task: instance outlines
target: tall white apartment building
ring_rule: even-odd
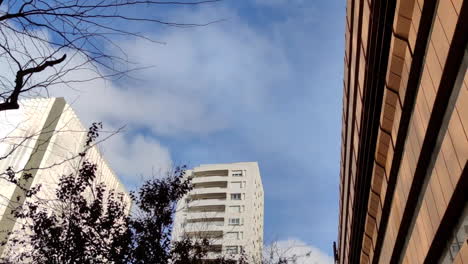
[[[263,240],[264,208],[264,193],[259,168],[257,162],[242,162],[240,163],[218,164],[202,165],[186,172],[188,177],[192,178],[193,190],[178,202],[174,226],[174,239],[180,239],[185,236],[193,238],[208,238],[211,245],[207,259],[213,259],[220,255],[227,255],[237,258],[243,251],[252,263],[261,263]]]
[[[19,172],[16,176],[19,180],[26,173],[30,173],[32,177],[28,181],[24,182],[24,186],[29,189],[40,184],[41,188],[37,196],[44,199],[54,199],[60,176],[69,174],[79,168],[79,159],[77,155],[84,147],[88,129],[83,126],[75,113],[63,98],[51,98],[49,99],[33,99],[21,101],[19,110],[11,110],[0,112],[0,176],[0,225],[0,241],[7,241],[9,237],[8,232],[19,229],[22,222],[11,215],[11,208],[25,202],[24,195],[24,190],[5,180],[5,171],[9,168]],[[130,208],[130,201],[128,193],[122,184],[103,158],[96,146],[88,150],[86,158],[97,165],[96,182],[103,182],[108,188],[124,194],[124,199]],[[0,247],[0,257],[4,252],[5,247]],[[17,199],[18,195],[22,199]]]

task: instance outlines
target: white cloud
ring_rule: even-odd
[[[166,41],[168,45],[155,45],[143,40],[125,43],[124,47],[128,53],[129,58],[144,65],[154,65],[155,68],[140,72],[141,78],[150,81],[143,89],[167,93],[173,96],[201,107],[199,111],[204,114],[197,119],[198,128],[193,130],[215,132],[230,126],[229,121],[235,115],[250,111],[259,111],[268,100],[273,86],[280,81],[286,79],[290,72],[289,66],[282,49],[274,45],[269,38],[253,30],[244,22],[228,11],[224,10],[216,10],[220,17],[229,17],[227,21],[203,27],[187,30],[172,30],[161,36],[151,36]],[[177,17],[184,17],[191,21],[202,21],[202,17],[209,16],[210,10],[205,13],[187,14],[178,14]],[[184,117],[179,115],[173,118],[177,120]],[[184,127],[192,123],[183,122]]]
[[[158,172],[164,172],[170,170],[172,163],[168,149],[160,144],[156,139],[140,135],[136,135],[131,137],[127,137],[123,134],[118,134],[113,136],[101,146],[102,152],[109,161],[115,171],[126,177],[128,183],[136,183],[136,181],[142,178],[147,178],[153,175],[162,175]]]
[[[223,17],[230,17],[229,21],[189,30],[173,29],[157,36],[146,34],[151,37],[165,41],[167,45],[155,44],[141,39],[122,41],[118,43],[132,61],[138,62],[138,66],[155,66],[149,69],[132,73],[136,80],[128,80],[117,82],[107,82],[99,79],[90,82],[73,84],[73,89],[61,86],[50,89],[52,95],[65,97],[85,122],[101,121],[114,127],[125,125],[129,134],[136,139],[128,140],[128,134],[104,145],[108,150],[105,155],[118,173],[131,178],[137,176],[134,172],[150,173],[151,169],[167,168],[171,162],[169,150],[160,144],[154,136],[187,137],[206,135],[224,130],[236,125],[239,118],[246,117],[251,113],[262,111],[272,92],[273,86],[289,77],[291,69],[281,47],[277,47],[267,36],[259,34],[233,14],[226,10],[215,9],[200,13],[181,13],[176,15],[191,20],[202,20],[209,13],[216,13]],[[88,79],[94,76],[91,71],[74,71],[66,77],[73,80]],[[141,156],[129,157],[130,153],[124,150],[142,153]],[[141,134],[143,130],[147,132],[145,137]]]
[[[240,114],[262,110],[272,92],[272,87],[289,76],[290,72],[289,66],[282,49],[278,47],[267,37],[253,30],[244,22],[234,14],[224,9],[215,9],[202,12],[180,13],[173,15],[192,21],[206,21],[210,13],[216,13],[221,17],[230,17],[228,21],[204,27],[188,29],[170,29],[158,35],[147,32],[146,36],[166,42],[166,46],[140,39],[117,42],[130,59],[143,67],[150,66],[154,67],[132,73],[139,80],[128,80],[111,83],[98,80],[91,82],[73,84],[74,90],[66,88],[54,89],[53,94],[66,96],[69,101],[74,101],[74,108],[89,121],[94,120],[110,121],[114,124],[127,124],[131,129],[144,128],[155,134],[178,136],[206,135],[229,128]],[[76,72],[67,77],[71,79],[82,79],[91,72]]]
[[[151,107],[151,98],[146,98],[147,94],[137,89],[120,90],[111,82],[107,82],[101,79],[82,83],[78,82],[70,85],[59,84],[48,89],[50,96],[64,97],[77,113],[83,124],[87,127],[93,122],[104,121],[104,130],[111,131],[116,127],[128,124],[128,129],[114,136],[100,144],[101,149],[113,170],[128,183],[132,183],[141,176],[148,177],[152,175],[154,171],[164,171],[170,168],[172,163],[169,151],[166,147],[162,146],[156,138],[145,136],[137,129],[139,124],[146,122],[153,125],[164,123],[163,117],[158,120],[152,117],[157,107]],[[53,49],[48,44],[27,42],[20,44],[20,40],[15,39],[15,35],[6,30],[7,37],[11,36],[9,44],[15,46],[20,60],[27,61],[29,56],[22,56],[21,52],[28,51],[30,57],[40,57],[41,51]],[[0,75],[3,81],[13,81],[16,71],[15,65],[5,56],[0,56]],[[80,67],[80,69],[71,71],[63,80],[86,80],[96,77],[95,73],[86,68]],[[57,66],[57,68],[72,69],[77,65],[81,65],[83,58],[68,51],[68,60],[64,63]],[[32,82],[41,82],[49,76],[54,73],[54,69],[48,68],[47,70],[33,76]],[[36,90],[32,93],[23,95],[22,99],[46,95],[44,91]],[[190,113],[196,115],[195,107],[190,107]],[[5,90],[13,85],[0,87]],[[167,97],[160,100],[163,101],[169,101]],[[45,36],[45,32],[38,32]],[[12,112],[7,115],[16,114]],[[132,120],[139,120],[133,123]]]
[[[282,240],[275,242],[271,245],[265,247],[264,252],[264,257],[269,260],[277,261],[281,258],[285,258],[291,261],[295,259],[297,264],[332,264],[334,259],[322,251],[314,247],[309,245],[302,241],[297,239],[288,239],[286,240]]]
[[[144,35],[166,42],[165,46],[140,39],[134,40],[116,41],[132,61],[138,62],[138,66],[155,66],[151,68],[133,73],[137,80],[128,79],[114,82],[99,79],[83,83],[74,83],[69,87],[62,85],[48,88],[51,96],[64,96],[86,125],[94,121],[103,121],[105,127],[117,127],[125,125],[128,133],[111,142],[105,144],[104,148],[111,149],[104,154],[110,159],[110,164],[118,173],[131,177],[136,168],[142,168],[141,173],[148,173],[150,167],[165,166],[170,163],[170,151],[160,144],[155,136],[188,137],[207,135],[231,128],[241,119],[247,119],[254,113],[263,111],[276,85],[290,78],[291,70],[283,48],[273,41],[266,35],[255,30],[230,10],[217,8],[200,11],[189,11],[173,15],[191,21],[207,21],[207,16],[226,17],[227,21],[204,27],[188,29],[170,29],[159,34],[149,33]],[[94,78],[95,74],[88,70],[72,71],[65,77],[69,80],[80,80]],[[68,55],[68,66],[72,66],[80,63],[80,57]],[[129,157],[128,149],[136,153],[147,153],[138,158]],[[136,138],[128,141],[129,135]]]

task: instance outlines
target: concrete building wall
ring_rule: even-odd
[[[41,188],[37,196],[43,199],[55,199],[55,192],[60,176],[75,172],[79,167],[80,160],[78,156],[79,152],[83,151],[88,129],[83,126],[73,110],[62,98],[53,98],[49,99],[34,99],[21,101],[19,110],[11,110],[0,113],[0,158],[0,173],[4,173],[9,167],[18,172],[16,176],[20,180],[26,172],[33,176],[28,182],[23,182],[28,189],[41,184]],[[0,231],[0,237],[2,241],[8,239],[8,231],[19,230],[23,222],[16,219],[9,209],[25,202],[23,198],[16,200],[17,195],[24,197],[24,191],[0,177]],[[130,198],[123,185],[99,152],[97,146],[93,146],[88,152],[86,158],[97,165],[97,176],[96,183],[103,182],[108,188],[124,194],[124,198],[130,209]]]
[[[340,263],[468,263],[466,190],[467,190],[468,129],[467,40],[468,1],[458,0],[403,0],[383,1],[347,0],[347,6],[345,43],[342,139],[338,255]]]
[[[256,263],[260,263],[263,247],[263,231],[264,193],[259,169],[257,162],[245,162],[241,163],[201,165],[187,172],[187,176],[191,178],[194,189],[182,200],[178,204],[174,227],[174,238],[179,239],[186,235],[196,238],[208,237],[213,247],[208,258],[214,258],[220,254],[238,256],[242,250]]]

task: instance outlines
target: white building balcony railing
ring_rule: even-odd
[[[201,177],[196,177],[192,178],[192,183],[194,184],[199,183],[216,182],[227,182],[229,178],[226,176],[199,176]]]
[[[193,200],[188,203],[188,207],[198,206],[202,206],[219,205],[225,205],[226,203],[226,199],[206,199],[202,200]]]
[[[215,193],[225,193],[227,192],[227,188],[217,187],[211,187],[207,188],[203,188],[193,189],[194,190],[190,191],[190,195],[208,194]]]
[[[209,260],[215,260],[222,256],[223,256],[222,252],[217,253],[213,252],[208,252],[204,259]]]
[[[225,227],[223,222],[217,223],[201,222],[203,223],[187,223],[184,227],[185,232],[191,233],[195,232],[199,232],[218,231],[223,231]]]
[[[188,212],[187,215],[186,219],[190,220],[197,219],[217,218],[224,218],[225,214],[225,212]]]

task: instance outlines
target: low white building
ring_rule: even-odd
[[[264,193],[259,168],[257,162],[243,162],[239,163],[202,165],[186,172],[188,177],[192,178],[193,190],[178,202],[175,218],[173,239],[180,239],[185,236],[193,238],[209,238],[211,245],[207,259],[213,259],[220,255],[230,255],[236,259],[243,251],[252,263],[261,263],[263,240],[264,210]]]
[[[41,188],[37,196],[46,199],[54,199],[60,176],[72,173],[79,167],[79,160],[78,153],[83,151],[88,130],[81,123],[75,113],[63,98],[51,98],[49,99],[34,99],[21,101],[19,110],[11,110],[0,112],[0,176],[0,225],[0,241],[6,241],[9,237],[8,232],[19,229],[21,222],[12,215],[10,208],[17,206],[25,202],[24,191],[6,180],[5,172],[10,168],[17,172],[16,178],[20,179],[26,172],[32,175],[31,179],[23,183],[27,190],[40,184]],[[88,150],[86,158],[97,165],[96,182],[103,182],[107,188],[124,194],[124,199],[130,209],[130,198],[124,187],[102,156],[96,146]],[[4,247],[0,247],[0,257],[4,251]]]

